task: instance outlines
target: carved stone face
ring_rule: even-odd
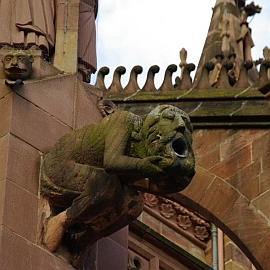
[[[4,72],[7,79],[15,81],[15,80],[19,79],[23,80],[27,79],[30,75],[32,71],[32,64],[34,60],[32,56],[26,53],[22,52],[8,52],[4,57],[2,63],[3,61]]]
[[[150,113],[145,120],[141,131],[142,135],[142,142],[145,150],[144,155],[147,156],[161,156],[162,158],[158,165],[166,174],[159,179],[153,179],[162,186],[164,183],[164,190],[172,187],[172,191],[176,190],[177,188],[182,189],[189,184],[195,172],[194,170],[195,164],[194,154],[192,148],[192,126],[188,115],[183,111],[176,107],[169,105],[160,105]]]

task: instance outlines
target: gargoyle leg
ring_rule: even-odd
[[[64,211],[50,219],[45,227],[45,232],[43,242],[51,252],[54,252],[60,244],[66,231],[75,241],[72,246],[78,254],[88,245],[95,242],[102,237],[109,235],[113,232],[122,228],[127,225],[137,217],[141,213],[143,205],[142,199],[140,195],[133,186],[122,184],[117,176],[108,174],[102,169],[94,169],[91,174],[91,179],[88,179],[86,187],[84,191],[78,197],[74,199],[72,205]],[[83,228],[78,230],[76,228],[76,233],[73,232],[73,225]]]
[[[45,226],[45,233],[43,239],[43,241],[47,248],[50,252],[54,252],[60,244],[62,240],[64,234],[67,228],[66,221],[67,216],[66,215],[66,211],[64,211],[50,219],[46,225]]]
[[[101,238],[108,236],[113,233],[128,225],[139,216],[142,211],[143,207],[143,200],[140,194],[132,186],[126,185],[122,185],[122,193],[118,199],[121,203],[117,208],[116,212],[111,213],[111,220],[107,220],[107,222],[102,224],[96,223],[101,221],[106,218],[99,215],[96,216],[96,220],[93,218],[95,224],[89,224],[90,228],[86,229],[83,233],[73,234],[75,235],[70,235],[69,244],[72,248],[73,258],[71,263],[75,268],[80,267],[84,254],[84,252],[88,246],[94,243]]]
[[[104,170],[100,169],[94,169],[91,175],[90,181],[87,181],[87,185],[85,189],[81,194],[81,195],[74,199],[72,204],[67,210],[67,222],[72,225],[78,223],[91,223],[96,215],[102,215],[105,210],[109,207],[116,204],[121,196],[122,191],[122,187],[120,182],[117,176],[107,174]]]
[[[117,176],[109,175],[102,169],[95,169],[91,168],[90,173],[85,173],[85,179],[86,187],[78,197],[74,199],[72,205],[64,211],[49,219],[45,227],[43,241],[49,251],[54,252],[61,242],[65,232],[69,227],[75,224],[89,222],[99,214],[107,210],[108,207],[115,204],[121,194],[121,185]],[[81,171],[87,167],[85,165],[77,164],[75,165],[76,171]]]

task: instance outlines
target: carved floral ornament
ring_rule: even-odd
[[[165,198],[151,194],[147,193],[143,193],[144,203],[145,201],[144,210],[151,215],[153,211],[157,214],[156,217],[161,220],[161,222],[165,219],[170,222],[165,222],[169,226],[175,224],[180,230],[177,232],[185,231],[189,231],[197,239],[203,242],[205,242],[209,239],[210,233],[211,224],[207,221],[203,219],[193,212],[184,207],[179,204]]]

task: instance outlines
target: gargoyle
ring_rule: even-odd
[[[86,246],[95,242],[99,239],[112,233],[127,225],[139,216],[143,207],[143,201],[138,191],[137,182],[146,179],[148,183],[147,192],[155,194],[167,194],[183,190],[190,182],[194,175],[195,162],[192,147],[192,127],[188,115],[180,109],[170,105],[161,105],[152,110],[143,122],[140,117],[129,112],[118,110],[94,124],[89,125],[81,129],[72,131],[62,137],[48,153],[44,155],[41,174],[41,193],[49,202],[55,212],[45,225],[43,241],[49,251],[54,252],[61,243],[66,244],[74,255],[72,264],[76,267],[76,260]]]

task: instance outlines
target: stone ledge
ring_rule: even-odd
[[[152,244],[156,247],[159,248],[180,262],[185,262],[185,265],[191,269],[196,270],[200,270],[204,269],[211,270],[212,268],[193,256],[180,247],[176,245],[175,244],[156,232],[149,227],[137,220],[130,224],[130,231],[139,237],[141,242],[143,241]]]
[[[189,114],[192,123],[194,127],[202,128],[217,127],[236,127],[269,128],[270,124],[270,113],[267,104],[267,100],[254,100],[242,101],[236,100],[226,101],[222,100],[216,101],[202,101],[200,102],[195,100],[191,101],[171,101],[169,100],[165,101],[129,102],[118,102],[112,99],[111,99],[120,109],[129,111],[135,114],[139,115],[143,118],[154,108],[160,103],[173,105],[182,109]]]

